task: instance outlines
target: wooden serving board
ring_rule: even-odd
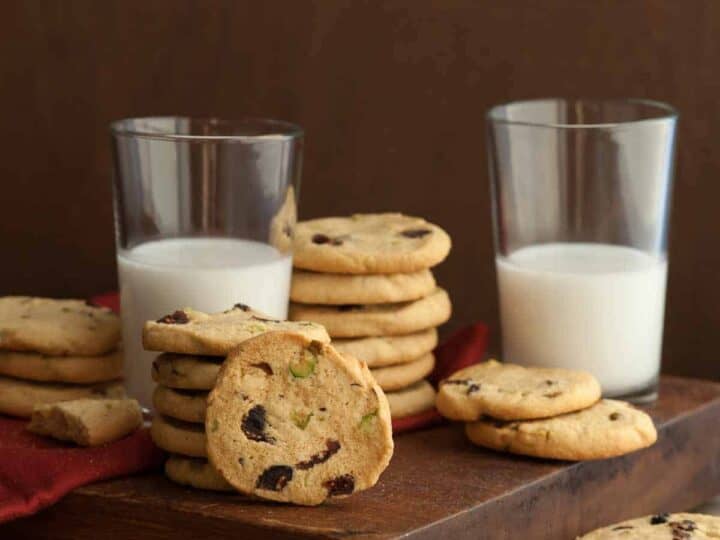
[[[401,538],[423,539],[562,540],[615,521],[651,513],[688,509],[720,492],[720,383],[664,376],[658,402],[647,408],[659,427],[659,439],[654,447],[615,459],[580,463],[556,462],[506,455],[477,448],[466,441],[458,424],[397,436],[396,455],[374,489],[312,509],[244,500],[242,496],[209,493],[175,486],[158,473],[96,484],[76,490],[54,506],[37,515],[0,527],[0,538],[111,539],[120,538],[147,539],[284,539],[333,538],[378,539]]]

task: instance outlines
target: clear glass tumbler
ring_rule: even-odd
[[[667,243],[677,112],[666,104],[642,100],[578,100],[546,99],[504,104],[489,110],[489,156],[504,359],[518,364],[584,369],[599,378],[605,397],[622,397],[638,402],[656,398],[661,352],[667,267]]]
[[[152,388],[150,369],[155,354],[143,352],[141,335],[144,322],[186,306],[210,312],[224,311],[237,303],[247,304],[275,318],[286,318],[292,265],[291,240],[297,213],[296,202],[300,179],[303,135],[301,128],[288,123],[268,120],[231,121],[178,117],[153,117],[120,120],[111,125],[114,165],[114,200],[116,239],[125,361],[125,379],[129,392],[146,407],[150,407]]]

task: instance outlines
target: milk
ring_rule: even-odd
[[[158,353],[143,352],[141,340],[143,324],[186,306],[206,312],[224,311],[237,303],[247,304],[274,318],[286,319],[292,263],[290,256],[282,255],[273,246],[253,241],[220,238],[181,238],[148,242],[129,250],[118,251],[118,260],[125,363],[125,379],[129,392],[145,406],[149,408],[154,384],[150,375],[152,361]]]
[[[628,247],[586,243],[552,243],[519,249],[509,256],[496,258],[499,288],[504,355],[506,361],[522,364],[580,369],[593,373],[600,382],[605,396],[625,395],[646,389],[653,384],[659,371],[663,323],[667,265],[665,261]]]

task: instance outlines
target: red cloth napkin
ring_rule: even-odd
[[[0,416],[0,523],[16,518],[29,515],[56,502],[67,493],[76,487],[104,479],[132,474],[160,466],[163,460],[163,453],[151,442],[148,429],[141,429],[118,441],[102,446],[90,448],[82,448],[45,438],[26,431],[27,421]]]

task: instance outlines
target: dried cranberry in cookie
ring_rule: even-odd
[[[269,332],[244,342],[230,354],[222,366],[214,388],[209,395],[206,414],[207,450],[209,460],[225,480],[239,491],[268,499],[305,505],[316,505],[331,497],[343,496],[372,487],[389,462],[393,449],[389,406],[385,396],[363,363],[341,355],[331,346],[288,332]]]
[[[334,217],[311,220],[298,223],[295,230],[294,251],[294,264],[296,268],[328,273],[351,274],[386,274],[415,272],[429,268],[442,262],[449,252],[451,245],[450,237],[441,228],[422,219],[397,213],[359,214],[348,217]]]

